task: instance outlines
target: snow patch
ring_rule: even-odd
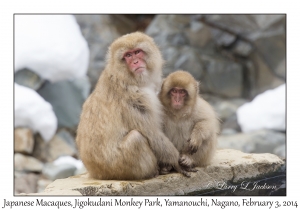
[[[81,169],[83,166],[83,164],[81,160],[78,160],[70,156],[62,156],[58,158],[52,163],[57,166],[59,165],[68,164],[75,166],[77,169]]]
[[[57,127],[57,119],[52,109],[51,104],[44,100],[38,93],[31,89],[17,84],[15,82],[15,127],[26,127],[30,128],[34,132],[39,132],[44,140],[48,141],[52,138],[56,131]]]
[[[247,103],[238,108],[237,113],[237,119],[240,126],[243,132],[248,132],[261,129],[270,129],[282,131],[286,130],[286,96],[285,91],[286,93],[286,85],[284,84],[274,89],[266,91],[263,93],[258,95],[254,98],[252,102]]]
[[[68,79],[72,79],[84,76],[87,71],[89,59],[89,52],[88,45],[81,33],[80,28],[76,21],[75,17],[71,15],[15,15],[15,71],[27,68],[38,74],[43,78],[53,82]]]

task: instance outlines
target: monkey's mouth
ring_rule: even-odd
[[[173,108],[176,109],[181,109],[182,105],[183,104],[178,104],[180,103],[176,104],[173,104]]]
[[[172,107],[175,109],[181,109],[182,105],[183,105],[183,101],[181,100],[176,100],[172,98]]]
[[[137,73],[142,73],[145,69],[145,67],[139,67],[137,68],[136,68],[134,72]]]

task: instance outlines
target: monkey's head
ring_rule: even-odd
[[[173,110],[178,111],[183,109],[187,107],[193,107],[196,101],[199,91],[199,85],[198,83],[191,74],[185,71],[183,71],[179,70],[168,75],[168,76],[163,82],[161,90],[159,94],[159,97],[162,103],[165,107],[170,108]]]
[[[157,80],[158,76],[160,81],[163,62],[161,54],[158,48],[154,42],[152,38],[143,33],[139,32],[129,34],[125,35],[117,39],[113,42],[109,48],[107,55],[107,63],[109,66],[110,71],[114,71],[113,74],[127,82],[134,81],[138,83]]]

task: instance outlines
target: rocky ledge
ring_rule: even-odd
[[[189,195],[198,194],[216,189],[217,188],[235,186],[239,183],[262,179],[268,177],[273,177],[281,171],[285,164],[284,161],[275,155],[266,153],[264,154],[252,154],[244,153],[240,151],[231,149],[221,149],[223,150],[218,150],[210,166],[199,168],[197,172],[191,174],[190,179],[178,173],[173,173],[166,175],[161,175],[155,178],[147,180],[124,181],[104,180],[98,180],[89,178],[87,173],[76,176],[72,176],[65,179],[58,179],[47,186],[44,192],[35,194],[26,194],[29,195],[85,195],[89,196],[96,195],[169,195]],[[223,183],[221,187],[219,183]]]

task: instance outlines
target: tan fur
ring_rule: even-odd
[[[168,139],[162,131],[162,106],[155,92],[159,90],[161,83],[161,69],[163,64],[163,60],[160,52],[151,37],[139,32],[135,32],[121,37],[114,41],[109,48],[107,56],[107,64],[99,79],[94,91],[89,97],[84,104],[78,128],[76,140],[81,158],[91,177],[99,179],[116,179],[120,180],[145,179],[153,177],[158,174],[158,164],[164,163],[171,164],[180,171],[180,167],[178,163],[179,153],[172,143]],[[126,63],[123,58],[124,52],[138,48],[142,49],[146,55],[146,66],[147,70],[141,75],[134,75],[128,68]]]
[[[217,143],[217,137],[219,130],[219,122],[213,109],[206,101],[199,96],[198,82],[193,77],[190,73],[183,71],[177,71],[172,73],[164,80],[159,97],[164,107],[165,114],[164,121],[164,131],[166,135],[178,150],[180,152],[181,156],[182,165],[193,167],[196,166],[205,166],[209,164],[215,152]],[[174,87],[184,88],[188,93],[182,109],[178,110],[172,108],[169,91]],[[195,154],[191,154],[190,149],[191,148],[198,148]]]

